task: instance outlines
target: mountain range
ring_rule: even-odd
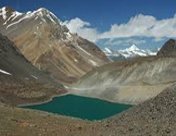
[[[121,60],[128,59],[136,57],[151,56],[155,56],[157,53],[157,51],[153,51],[146,49],[147,50],[140,49],[134,44],[133,43],[130,47],[122,50],[114,50],[107,48],[109,47],[104,48],[104,52],[112,61]]]
[[[43,135],[50,135],[69,136],[73,135],[90,136],[106,136],[115,135],[125,136],[148,135],[165,136],[176,135],[175,127],[176,95],[176,63],[175,59],[176,55],[176,40],[171,39],[166,42],[159,51],[143,50],[134,45],[127,49],[114,51],[106,47],[103,52],[93,43],[81,37],[76,34],[72,34],[54,14],[45,8],[41,8],[31,12],[21,13],[9,7],[4,7],[0,9],[0,40],[0,131],[0,135],[16,135],[20,136]],[[97,98],[111,102],[134,105],[129,110],[109,118],[99,121],[90,121],[61,116],[39,111],[28,110],[18,107],[22,104],[38,103],[48,101],[57,95],[68,94],[66,93]]]
[[[59,82],[66,83],[70,83],[76,81],[80,77],[95,67],[101,66],[109,61],[103,52],[93,43],[87,40],[82,38],[76,34],[70,33],[66,26],[62,25],[63,23],[51,12],[45,8],[41,8],[33,12],[21,13],[9,7],[3,7],[0,11],[0,32],[2,33],[15,43],[15,45],[24,56],[28,60],[36,67],[41,70],[47,73],[54,79]]]

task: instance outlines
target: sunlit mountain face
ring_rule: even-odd
[[[47,72],[51,74],[50,76],[55,79],[59,82],[69,83],[74,82],[80,77],[93,68],[104,64],[109,61],[105,55],[94,43],[87,40],[81,37],[76,34],[71,33],[69,30],[57,16],[46,8],[40,8],[36,10],[23,13],[19,12],[14,9],[8,7],[4,7],[0,9],[0,33],[7,36],[11,40],[15,43],[15,45],[20,51],[34,66],[43,71]]]

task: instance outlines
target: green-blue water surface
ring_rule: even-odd
[[[114,115],[126,110],[132,106],[130,105],[121,104],[117,103],[114,103],[98,99],[92,98],[84,97],[73,95],[64,95],[66,96],[61,96],[53,98],[52,101],[42,104],[36,105],[24,106],[24,108],[34,109],[38,110],[45,111],[62,115],[80,118],[82,119],[93,120],[100,120]]]

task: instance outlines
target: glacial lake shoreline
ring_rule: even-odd
[[[133,106],[131,105],[123,104],[110,102],[108,101],[95,98],[91,98],[87,97],[79,96],[67,93],[60,96],[56,96],[47,101],[46,101],[42,103],[29,104],[19,105],[18,107],[27,109],[31,109],[35,110],[44,111],[46,112],[69,117],[77,118],[85,120],[89,120],[92,121],[105,119],[118,114],[126,110],[131,107]]]

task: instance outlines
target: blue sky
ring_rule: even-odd
[[[112,24],[117,23],[123,23],[128,21],[131,17],[136,15],[140,13],[154,16],[158,19],[167,18],[173,16],[176,12],[176,1],[174,0],[56,0],[4,0],[0,0],[0,7],[8,5],[20,11],[25,12],[30,10],[34,10],[41,7],[44,7],[50,10],[63,20],[68,20],[77,17],[81,18],[81,19],[91,23],[92,26],[98,28],[100,31],[108,29]]]
[[[41,7],[44,7],[48,9],[58,16],[63,21],[67,20],[66,24],[72,32],[76,32],[85,38],[86,38],[94,42],[104,44],[100,42],[103,39],[115,39],[119,40],[123,38],[129,39],[135,37],[135,41],[138,36],[140,40],[142,37],[154,40],[157,44],[158,38],[161,41],[167,37],[175,37],[175,33],[170,32],[169,34],[166,32],[162,34],[154,32],[160,28],[155,28],[152,32],[148,32],[150,37],[143,33],[137,33],[136,30],[138,29],[134,29],[134,33],[126,32],[123,37],[123,32],[120,33],[121,29],[119,28],[121,27],[125,30],[126,29],[132,29],[127,25],[129,25],[131,20],[132,20],[134,28],[138,27],[133,23],[139,24],[143,23],[143,25],[147,25],[145,21],[149,23],[151,22],[154,23],[150,26],[146,27],[148,29],[157,25],[161,26],[162,20],[166,20],[167,24],[170,24],[169,20],[171,19],[172,25],[171,29],[166,26],[161,29],[162,32],[166,27],[166,31],[171,31],[169,30],[176,27],[175,20],[172,18],[176,18],[176,0],[56,0],[12,0],[0,0],[0,6],[10,6],[19,11],[24,12],[31,10],[35,10]],[[127,24],[123,27],[121,26]],[[144,22],[140,21],[144,20]]]

